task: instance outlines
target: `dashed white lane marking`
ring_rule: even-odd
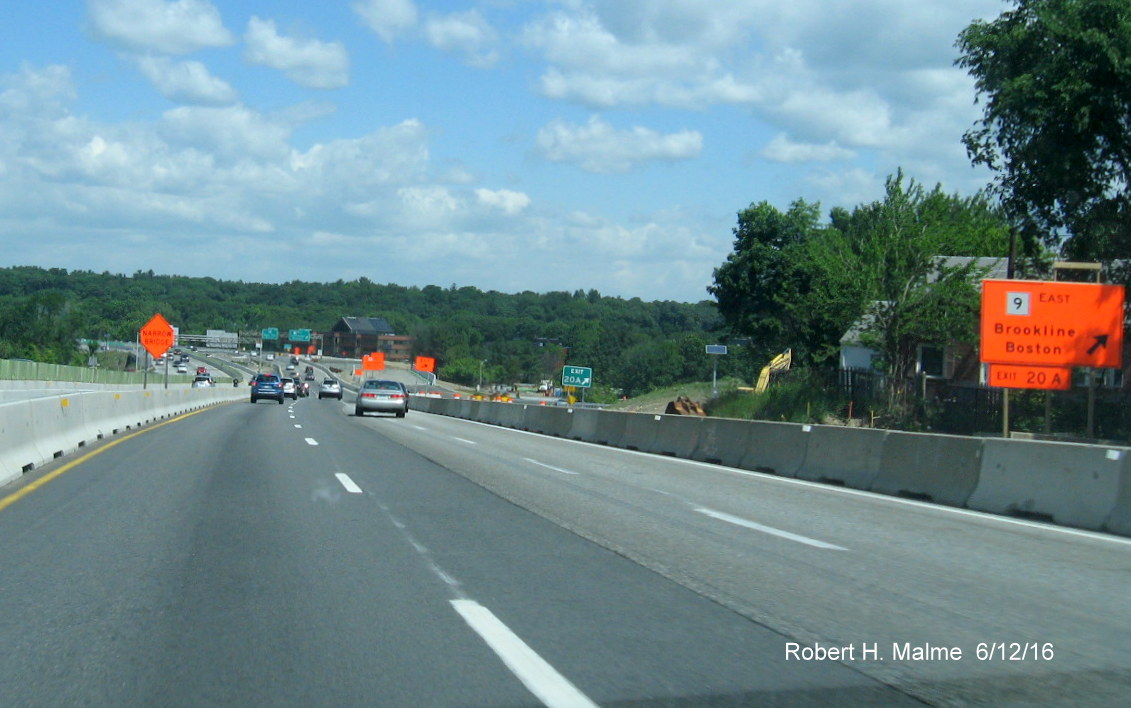
[[[552,470],[563,474],[572,475],[577,475],[580,473],[577,472],[557,467],[537,461],[531,458],[524,458],[524,460],[532,464]]]
[[[710,517],[736,525],[758,531],[822,549],[848,551],[846,548],[760,524],[722,512],[700,507],[694,510]]]
[[[473,600],[460,599],[451,601],[452,606],[526,687],[545,705],[552,708],[597,708],[596,704],[579,690],[515,634],[488,609]]]
[[[309,438],[305,438],[306,443],[309,445],[314,446],[318,446],[319,443],[315,440],[315,439],[307,437]]]
[[[300,424],[296,424],[295,423],[294,428],[299,429],[301,429],[303,426]]]
[[[348,492],[354,494],[359,494],[363,493],[361,488],[345,473],[335,473],[335,476],[346,490]]]
[[[454,439],[461,442],[471,445],[477,445],[478,443],[474,441],[462,438],[456,437]]]

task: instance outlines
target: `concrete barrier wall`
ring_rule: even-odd
[[[1119,487],[1116,498],[1116,502],[1104,525],[1104,530],[1131,537],[1131,454],[1125,454],[1120,475]]]
[[[98,441],[140,426],[226,401],[243,399],[247,393],[239,388],[221,387],[198,389],[186,388],[91,392],[37,398],[0,404],[0,484],[7,484],[26,472]]]
[[[529,405],[525,407],[524,429],[532,432],[559,437],[566,437],[572,424],[572,409],[535,405]]]
[[[889,431],[878,429],[862,429],[823,425],[812,425],[809,430],[806,450],[803,462],[797,473],[798,478],[841,485],[860,490],[870,490],[880,470],[885,442]]]
[[[983,443],[983,439],[965,437],[891,431],[886,437],[879,472],[872,484],[871,490],[880,493],[961,507],[965,506],[979,480]]]
[[[740,467],[749,447],[752,428],[747,420],[717,418],[709,418],[704,420],[696,447],[690,457],[694,460],[733,467]]]
[[[804,464],[811,430],[813,426],[796,424],[760,421],[748,421],[750,432],[746,453],[738,466],[745,469],[772,473],[780,476],[795,477]]]
[[[1064,525],[1131,535],[1131,449],[1049,442],[977,438],[831,426],[646,414],[501,403],[500,419],[512,427],[589,442],[713,463],[1000,514],[1048,520]],[[466,402],[437,400],[434,412],[458,416]]]
[[[978,483],[966,504],[969,508],[993,513],[1046,519],[1059,524],[1100,531],[1114,509],[1119,493],[1126,450],[1079,444],[1000,439],[986,439],[983,444],[983,454]]]
[[[656,436],[662,416],[653,414],[641,414],[627,414],[623,433],[616,447],[647,452],[653,451]]]

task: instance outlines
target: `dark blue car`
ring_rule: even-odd
[[[272,374],[257,374],[251,383],[251,388],[250,401],[254,404],[261,398],[276,399],[279,404],[283,404],[285,395],[282,380],[278,375]]]

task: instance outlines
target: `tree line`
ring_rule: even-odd
[[[130,275],[34,267],[0,268],[0,358],[27,358],[54,363],[83,364],[86,356],[74,346],[78,339],[133,341],[137,330],[157,311],[186,334],[213,329],[255,334],[265,328],[329,330],[341,316],[383,316],[398,333],[414,337],[414,353],[438,358],[441,377],[466,384],[532,382],[558,376],[563,363],[593,367],[597,381],[608,391],[634,395],[655,387],[711,375],[704,347],[721,336],[722,320],[712,302],[688,303],[617,298],[589,291],[508,294],[469,287],[409,286],[375,283],[366,278],[328,283],[295,281],[279,284],[250,283],[139,272]]]

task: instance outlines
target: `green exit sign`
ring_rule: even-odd
[[[592,386],[592,369],[588,367],[568,366],[563,367],[562,381],[562,385],[566,387],[573,387],[588,388]]]

